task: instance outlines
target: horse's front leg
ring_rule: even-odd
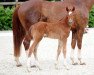
[[[85,65],[85,62],[83,62],[81,54],[82,42],[83,35],[84,31],[84,29],[79,29],[77,33],[77,40],[78,52],[78,58],[80,65]]]
[[[66,57],[66,49],[67,39],[64,39],[63,42],[63,47],[62,51],[63,49],[62,53],[63,51],[64,61],[64,65],[67,70],[69,69],[68,62],[67,64]]]
[[[58,46],[56,59],[55,66],[56,69],[58,69],[58,63],[59,65],[58,60],[59,56],[61,52],[62,42],[63,41],[58,40]]]
[[[71,48],[71,52],[70,57],[73,65],[77,65],[78,64],[75,60],[74,56],[74,52],[77,40],[77,32],[76,31],[72,31],[72,35]]]

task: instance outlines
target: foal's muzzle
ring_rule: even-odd
[[[71,25],[72,25],[73,21],[74,20],[70,19],[69,20],[68,24]]]

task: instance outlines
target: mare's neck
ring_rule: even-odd
[[[89,10],[89,12],[94,4],[94,0],[63,0],[66,2],[77,4],[79,5],[84,4],[87,8]]]
[[[82,0],[83,2],[86,6],[89,11],[90,11],[92,7],[94,4],[94,0]]]

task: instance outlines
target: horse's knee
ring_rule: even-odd
[[[78,48],[81,49],[82,45],[82,41],[80,40],[78,40],[77,43]]]
[[[77,44],[79,49],[81,49],[81,47],[82,47],[80,43],[78,44]]]

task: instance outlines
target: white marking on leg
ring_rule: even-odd
[[[19,60],[19,57],[15,57],[15,59],[17,66],[16,64],[17,67],[22,66]]]
[[[57,59],[55,62],[55,69],[57,69],[58,71],[59,67],[59,61]]]
[[[38,44],[35,49],[33,53],[34,53],[35,60],[39,61],[38,60],[37,53],[37,49],[39,45],[40,44]]]
[[[36,66],[39,70],[41,70],[40,65],[38,61],[39,60],[35,60]]]
[[[82,49],[78,49],[78,56],[79,64],[84,64],[83,60],[82,62],[81,50]]]
[[[66,59],[64,59],[64,65],[67,65]]]
[[[81,49],[78,49],[78,59],[79,59],[83,58],[81,56]]]
[[[27,57],[28,55],[28,50],[25,51],[26,55]]]
[[[66,58],[64,58],[64,66],[68,71],[69,69],[69,68],[68,64],[66,60]]]
[[[27,60],[27,69],[29,73],[30,71],[30,67],[31,67],[30,63],[31,61],[31,57],[28,57]]]
[[[59,63],[58,59],[61,53],[62,45],[62,43],[59,39],[58,41],[59,45],[58,43],[57,55],[55,64],[55,68],[58,69],[59,69]]]
[[[73,65],[74,63],[74,49],[71,49],[71,52],[70,57]]]

